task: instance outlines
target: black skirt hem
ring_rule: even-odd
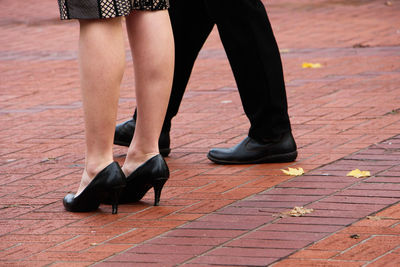
[[[60,20],[81,19],[103,19],[121,17],[128,16],[133,11],[154,11],[165,10],[169,8],[169,0],[100,0],[86,0],[85,4],[77,3],[73,0],[58,0],[60,11]]]

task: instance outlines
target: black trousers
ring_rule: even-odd
[[[171,120],[177,113],[193,68],[194,63],[204,43],[216,24],[237,84],[243,107],[251,125],[249,132],[249,136],[257,140],[272,138],[291,130],[287,109],[287,103],[281,59],[278,47],[264,6],[260,0],[170,0],[170,15],[174,34],[176,54],[173,85],[163,130],[169,132],[171,125]]]

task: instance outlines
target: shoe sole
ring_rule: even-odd
[[[160,154],[164,157],[168,157],[171,151],[171,149],[169,148],[160,148],[162,149],[158,149],[160,150]],[[129,147],[130,143],[125,142],[121,141],[114,140],[114,144],[117,145],[122,146]]]
[[[208,154],[208,156],[207,154],[208,159],[217,164],[229,165],[250,164],[274,163],[279,163],[292,162],[296,159],[298,154],[297,151],[296,151],[288,153],[275,155],[270,155],[256,160],[246,161],[231,161],[221,160],[213,157]]]

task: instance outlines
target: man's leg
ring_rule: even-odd
[[[176,51],[175,60],[175,68],[173,84],[173,89],[170,100],[164,125],[164,129],[168,131],[170,130],[171,122],[172,118],[177,114],[188,82],[193,68],[194,63],[200,51],[214,26],[214,23],[211,19],[206,11],[203,0],[170,0],[171,5],[170,12],[174,35]]]
[[[170,0],[171,6],[169,10],[174,36],[175,44],[175,66],[173,83],[171,95],[159,143],[160,151],[163,156],[167,156],[170,151],[169,147],[170,143],[169,133],[171,126],[171,121],[178,111],[188,82],[192,71],[193,66],[199,52],[210,33],[214,25],[214,23],[208,15],[205,9],[204,0]],[[129,146],[132,138],[135,126],[136,110],[133,119],[118,125],[116,129],[114,140],[114,144]]]
[[[292,137],[289,117],[287,111],[287,101],[281,60],[279,50],[264,6],[260,0],[222,0],[216,1],[208,0],[208,8],[213,10],[212,16],[215,17],[219,32],[236,80],[245,113],[250,121],[249,137],[236,147],[229,150],[219,149],[210,151],[209,158],[215,162],[224,164],[235,163],[255,163],[289,161],[294,160],[297,155],[295,142]],[[275,148],[270,150],[271,143],[275,144]]]

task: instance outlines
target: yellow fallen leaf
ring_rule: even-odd
[[[347,173],[347,176],[350,176],[358,178],[368,177],[370,176],[370,172],[368,171],[362,171],[358,169],[354,169],[356,170],[352,170],[351,172]]]
[[[299,169],[294,168],[290,168],[289,166],[288,170],[285,170],[281,169],[283,173],[287,174],[288,175],[295,176],[299,176],[304,174],[304,172],[303,168],[297,168]]]
[[[320,68],[323,66],[319,63],[315,63],[305,62],[302,64],[302,68]]]

